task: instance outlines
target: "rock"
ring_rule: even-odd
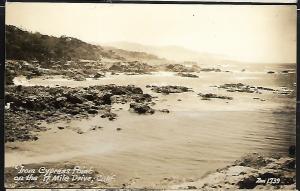
[[[285,155],[280,155],[278,154],[265,156],[255,153],[254,154],[250,154],[237,161],[233,164],[221,169],[219,169],[215,172],[208,175],[202,179],[196,181],[192,184],[199,188],[201,187],[204,190],[214,190],[218,188],[217,190],[229,190],[246,189],[269,190],[278,190],[276,189],[285,190],[294,190],[296,187],[295,179],[296,181],[295,158],[288,157]],[[242,162],[245,166],[241,166]],[[279,178],[280,182],[277,182]]]
[[[110,116],[109,119],[111,121],[115,119],[115,117]]]
[[[177,73],[178,76],[185,77],[195,78],[199,78],[199,76],[189,73]]]
[[[270,178],[280,178],[281,176],[281,174],[279,173],[277,173],[269,171],[270,172],[260,173],[258,174],[258,178],[259,177],[264,180],[266,180]]]
[[[130,110],[136,113],[141,114],[147,114],[145,113],[153,114],[155,111],[149,106],[145,104],[137,103],[131,103],[130,106]]]
[[[83,95],[83,98],[87,99],[89,101],[93,101],[98,99],[98,95],[94,93],[85,93],[87,94]]]
[[[199,93],[198,95],[202,97],[203,100],[210,100],[212,98],[223,99],[232,100],[233,98],[234,97],[224,96],[218,95],[210,93],[206,94]]]
[[[274,89],[270,88],[269,88],[258,86],[257,89],[268,91],[276,91]]]
[[[258,154],[251,154],[249,155],[248,155],[244,157],[240,160],[237,160],[235,163],[235,165],[244,166],[248,167],[259,168],[264,167],[271,162],[273,161],[269,160]]]
[[[67,113],[69,113],[73,115],[77,115],[80,114],[79,108],[75,108],[72,110],[68,110]]]
[[[99,112],[95,109],[89,109],[88,112],[90,114],[97,114]]]
[[[73,118],[82,118],[99,113],[100,112],[102,117],[111,120],[115,120],[117,116],[116,114],[110,112],[112,104],[118,102],[124,104],[130,101],[134,101],[146,105],[151,104],[152,100],[152,96],[148,94],[144,94],[141,88],[133,86],[117,86],[113,84],[109,84],[109,85],[74,88],[59,86],[60,87],[26,86],[7,86],[5,94],[5,102],[7,106],[10,105],[9,109],[6,109],[5,121],[6,131],[9,132],[5,136],[5,141],[16,141],[33,140],[35,139],[32,133],[30,133],[39,129],[34,125],[44,121],[51,123],[60,119],[65,119],[70,120]],[[24,127],[24,124],[28,124],[31,126],[26,130],[21,130],[14,127]],[[155,110],[144,107],[147,111],[146,113],[154,113]],[[142,109],[137,108],[138,113],[142,111]],[[118,97],[116,99],[112,99],[113,95]]]
[[[131,96],[132,100],[138,103],[151,102],[152,98],[153,97],[149,94],[135,94],[137,95],[133,95]]]
[[[134,94],[143,94],[143,92],[141,88],[132,86],[127,86],[127,88],[126,89]]]
[[[103,73],[97,72],[94,76],[94,78],[101,78],[105,77],[105,74]]]
[[[74,76],[73,79],[77,81],[84,81],[85,80],[85,76],[84,78],[83,76],[78,74],[79,75]]]
[[[74,95],[70,94],[67,94],[66,97],[67,97],[67,101],[73,104],[80,103],[80,104],[84,102],[83,98],[75,94],[76,95],[72,94]]]
[[[60,102],[64,102],[68,99],[65,97],[59,97],[55,99],[57,100],[55,101]]]
[[[237,184],[239,187],[239,189],[254,189],[256,186],[256,182],[257,178],[253,176],[248,176],[250,177],[247,177],[237,183]]]
[[[192,91],[191,89],[183,86],[152,86],[151,90],[157,93],[169,94],[170,93],[180,93]]]
[[[188,186],[187,189],[197,189],[197,187],[195,186]]]
[[[103,103],[103,104],[110,105],[111,105],[112,101],[111,103],[111,98],[113,94],[109,93],[105,93],[107,94],[102,95],[101,99]]]
[[[280,180],[280,184],[283,185],[288,185],[295,184],[295,178],[293,177],[281,177]]]
[[[296,153],[296,147],[297,146],[293,145],[289,147],[289,155],[294,156]]]
[[[163,109],[158,111],[165,113],[169,113],[171,112],[167,109]]]
[[[218,87],[218,88],[225,89],[229,92],[237,92],[254,93],[258,93],[260,94],[263,93],[259,90],[268,91],[273,91],[271,92],[275,91],[274,89],[270,88],[262,87],[260,86],[256,87],[248,85],[247,85],[240,83],[234,84],[236,83],[231,83],[233,84],[225,84]]]
[[[102,113],[101,118],[109,118],[109,120],[114,120],[115,119],[117,115],[113,113],[108,112],[103,114]]]
[[[220,69],[210,68],[203,68],[199,71],[206,72],[213,72],[211,71],[216,72],[221,72],[221,70]]]
[[[90,130],[94,130],[93,131],[98,129],[102,129],[104,127],[98,126],[94,126],[90,128]]]
[[[199,71],[199,67],[196,65],[192,65],[194,66],[190,67],[180,64],[169,64],[164,66],[164,70],[174,72],[197,72]]]

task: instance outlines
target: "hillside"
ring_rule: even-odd
[[[6,25],[6,59],[24,60],[28,61],[32,60],[36,60],[40,62],[46,62],[51,60],[56,61],[64,61],[71,60],[75,61],[80,59],[89,60],[100,60],[104,58],[124,61],[131,60],[129,61],[135,60],[139,61],[150,60],[160,60],[157,56],[141,52],[124,50],[112,48],[107,48],[100,46],[87,43],[75,38],[65,36],[57,37],[45,35],[38,33],[34,33],[23,30],[17,27],[10,25]]]

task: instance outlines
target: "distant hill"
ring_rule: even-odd
[[[45,35],[38,33],[34,33],[26,31],[14,26],[10,25],[6,25],[6,59],[31,60],[37,60],[43,62],[51,60],[77,60],[81,59],[88,60],[99,60],[105,58],[117,60],[128,61],[136,60],[140,61],[149,60],[161,60],[157,56],[142,52],[123,50],[110,47],[103,47],[98,45],[94,45],[87,43],[75,38],[65,36],[57,37]]]
[[[229,64],[238,63],[240,62],[228,60],[222,56],[208,53],[204,53],[191,50],[178,46],[154,46],[144,45],[136,43],[126,42],[114,42],[112,43],[103,44],[101,45],[116,47],[124,50],[133,51],[146,52],[168,60],[179,62],[185,62],[183,61],[192,62],[196,62],[199,64],[207,65],[216,64]]]
[[[102,46],[104,49],[110,51],[119,56],[123,58],[127,61],[137,61],[135,60],[146,62],[157,63],[161,63],[168,62],[167,60],[163,58],[159,58],[158,56],[141,51],[137,51],[131,50],[131,51],[118,48],[114,47],[106,46]]]

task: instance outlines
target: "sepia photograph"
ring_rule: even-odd
[[[4,115],[5,135],[5,187],[9,190],[70,188],[74,190],[82,188],[104,189],[181,190],[235,190],[242,189],[275,190],[296,190],[296,171],[295,167],[296,141],[296,36],[297,6],[293,5],[152,4],[37,3],[24,3],[10,2],[6,4],[5,47],[6,51],[5,72],[5,111]]]

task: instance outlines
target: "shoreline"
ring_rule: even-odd
[[[74,148],[95,141],[96,144],[102,145],[119,138],[120,142],[111,142],[120,147],[127,144],[132,143],[142,146],[161,139],[164,147],[163,152],[167,149],[172,150],[179,146],[198,146],[204,144],[201,139],[208,137],[194,136],[200,132],[205,131],[207,128],[217,126],[208,136],[221,132],[225,118],[220,116],[208,120],[208,124],[204,125],[200,119],[188,128],[184,122],[181,127],[176,124],[177,117],[169,118],[174,114],[181,116],[176,112],[183,108],[195,112],[196,105],[204,108],[212,105],[221,108],[244,108],[249,103],[254,111],[260,108],[276,108],[283,105],[291,111],[276,117],[277,124],[285,124],[285,121],[280,121],[286,115],[293,115],[293,107],[288,106],[293,102],[289,99],[295,95],[291,85],[277,88],[272,86],[252,85],[236,78],[236,81],[227,83],[214,83],[208,89],[196,87],[190,88],[183,84],[171,85],[167,82],[162,85],[154,85],[150,83],[139,85],[99,85],[84,87],[69,87],[56,85],[52,87],[42,86],[33,86],[11,85],[6,87],[6,142],[24,143],[24,147],[20,146],[21,149],[27,148],[29,153],[38,147],[31,149],[29,142],[39,144],[39,132],[49,132],[49,127],[45,127],[43,121],[50,124],[59,121],[67,122],[76,119],[87,120],[99,115],[110,124],[106,126],[98,120],[93,126],[87,125],[89,132],[66,125],[53,126],[56,134],[51,135],[51,141],[57,135],[75,137],[83,144],[70,144],[69,140],[62,143]],[[246,177],[247,173],[251,173],[255,177],[261,172],[251,163],[245,166],[237,163],[213,172],[198,181],[198,177],[190,178],[186,183],[178,184],[183,181],[182,177],[173,177],[169,174],[153,184],[160,185],[166,189],[175,187],[179,189],[214,189],[213,185],[206,183],[213,179],[218,179],[220,187],[239,188],[246,181],[250,181],[253,187],[253,178]],[[150,128],[142,125],[136,126],[138,130],[132,130],[125,125],[122,129],[120,124],[125,124],[129,121],[123,120],[129,115],[119,116],[118,110],[125,113],[134,114],[138,119],[130,119],[137,122],[151,123],[151,119],[146,120],[146,116],[151,116],[157,122],[165,117],[169,119],[176,119],[174,123],[161,123],[160,128]],[[293,158],[284,158],[280,159],[262,156],[262,160],[269,161],[265,166],[259,165],[267,170],[274,163],[279,163],[292,162]],[[239,123],[227,126],[234,130],[238,130],[237,135],[247,135],[247,129],[255,132],[255,128],[259,129],[260,125],[248,126],[244,129],[234,128],[244,125]],[[118,186],[130,189],[130,185],[140,181],[140,177],[128,177],[118,181]],[[174,72],[171,76],[189,81],[199,79],[193,75],[182,73],[178,75]],[[148,153],[143,153],[150,164],[153,160],[162,160],[158,157],[172,157],[172,152],[166,156],[158,154],[155,158],[151,158],[152,151]],[[64,167],[55,162],[46,161],[27,165],[31,166],[46,165],[57,167]],[[293,187],[293,172],[287,175],[289,179],[281,186],[286,188]],[[227,174],[234,173],[239,180],[235,179],[229,180],[229,184],[222,180]],[[54,183],[54,185],[64,187],[75,187],[82,184],[77,182],[69,184]],[[5,167],[11,180],[14,175],[11,168]],[[189,153],[189,150],[182,150],[182,154],[175,157],[181,158]],[[245,137],[246,141],[265,137],[255,136]],[[184,119],[188,123],[195,119],[193,114]],[[18,151],[18,144],[12,144],[11,151]],[[201,153],[195,153],[194,158],[201,161]],[[279,104],[273,103],[272,97],[278,97]],[[268,114],[264,114],[271,119],[274,117],[272,111]],[[83,83],[90,81],[82,81],[81,77],[73,80]],[[268,134],[267,139],[277,138],[272,134]],[[127,140],[138,139],[134,142],[123,142],[122,139]],[[220,74],[220,70],[210,70],[204,72],[216,72]],[[188,138],[192,138],[198,143],[194,145]],[[37,182],[37,188],[45,183]],[[206,158],[214,159],[213,153]],[[141,135],[148,135],[133,137],[137,132]],[[164,141],[169,139],[179,139],[176,141]],[[286,119],[289,126],[293,121]],[[284,168],[281,173],[286,173],[288,169]],[[12,181],[7,183],[17,187]],[[248,115],[241,113],[240,118]],[[132,72],[123,75],[132,76]],[[173,137],[167,137],[171,131]],[[54,148],[58,148],[58,144],[53,144]],[[282,104],[280,99],[288,102]],[[236,105],[240,103],[246,103],[246,105]],[[128,126],[136,124],[132,121]],[[274,112],[284,112],[276,109]],[[101,137],[102,141],[99,141],[97,136]],[[197,152],[197,147],[191,152]],[[233,120],[238,116],[232,115]],[[140,142],[140,138],[147,139]],[[86,148],[101,150],[100,148]],[[264,115],[259,113],[258,118]],[[205,114],[201,120],[206,119]],[[149,150],[157,148],[148,147]],[[95,74],[102,78],[101,74]],[[113,133],[105,133],[106,130]],[[200,166],[204,163],[199,162]],[[257,188],[262,187],[258,184]]]
[[[228,189],[233,190],[244,189],[267,190],[296,190],[296,172],[295,155],[267,155],[254,153],[252,154],[248,154],[236,161],[232,164],[220,169],[218,169],[214,172],[209,173],[205,176],[197,181],[188,182],[181,184],[172,186],[171,189],[198,190],[196,189],[205,190],[221,190]]]
[[[248,154],[227,166],[208,173],[200,179],[194,180],[187,180],[178,184],[175,179],[164,179],[164,181],[171,181],[166,184],[164,188],[159,187],[140,187],[130,186],[130,181],[122,184],[120,183],[115,184],[108,182],[101,182],[87,183],[83,181],[62,182],[58,181],[50,182],[52,188],[56,187],[77,188],[83,186],[90,189],[116,188],[132,190],[130,189],[150,190],[154,189],[163,190],[207,190],[205,191],[214,190],[222,190],[227,189],[234,190],[243,189],[266,190],[295,190],[296,186],[295,181],[296,176],[295,165],[295,155],[266,155],[255,153],[251,154]],[[42,181],[28,182],[17,184],[10,181],[6,183],[6,187],[18,188],[20,187],[25,188],[41,188],[49,185]],[[26,166],[26,168],[42,166],[48,169],[55,168],[72,169],[76,166],[68,162],[63,164],[57,163],[43,163],[42,165],[34,164]],[[6,169],[6,177],[13,177],[14,175],[12,168]],[[104,173],[96,170],[90,172],[94,178],[98,175]],[[110,172],[106,172],[106,176],[109,177]],[[134,180],[133,176],[130,180]]]

